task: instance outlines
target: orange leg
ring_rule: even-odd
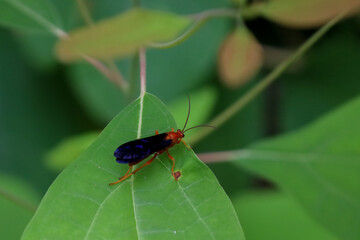
[[[158,135],[159,134],[158,130],[155,130],[155,135]]]
[[[143,165],[129,174],[128,173],[132,167],[132,165],[131,165],[129,170],[128,170],[127,174],[126,174],[121,178],[117,181],[113,183],[109,183],[109,185],[114,185],[121,182],[122,181],[134,174],[142,168],[145,167],[145,166],[150,164],[159,154],[157,153],[155,153],[155,155]]]
[[[120,179],[121,179],[127,176],[128,174],[132,169],[133,165],[128,165],[130,166],[128,170],[125,175],[119,178]]]
[[[171,128],[171,131],[174,132],[175,132],[174,128]]]
[[[176,181],[177,181],[177,179],[174,174],[175,163],[175,159],[171,156],[168,150],[167,151],[168,157],[172,160],[173,164],[171,172]]]

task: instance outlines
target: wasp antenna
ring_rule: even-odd
[[[189,94],[187,93],[186,92],[187,95],[189,108],[188,111],[188,113],[186,121],[182,130],[182,132],[184,132],[184,128],[185,129],[188,122],[189,117],[190,115],[190,111],[191,107]]]
[[[189,130],[200,127],[204,127],[217,128],[215,126],[207,125],[200,125],[196,126],[189,128],[182,132],[184,132],[184,133]]]

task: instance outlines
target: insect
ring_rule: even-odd
[[[188,96],[189,108],[187,117],[186,121],[182,130],[178,129],[177,131],[172,130],[172,131],[159,134],[157,129],[154,134],[156,135],[148,137],[135,140],[125,143],[117,148],[114,153],[117,162],[120,163],[129,165],[129,169],[124,176],[120,177],[118,181],[108,184],[110,185],[114,185],[121,182],[137,172],[144,167],[152,163],[155,158],[162,153],[166,152],[168,156],[172,161],[173,165],[171,171],[173,177],[177,181],[181,174],[179,171],[174,173],[175,163],[175,159],[169,154],[169,149],[182,141],[189,149],[190,147],[182,140],[185,136],[184,133],[189,130],[199,127],[214,127],[207,125],[200,125],[193,127],[189,128],[185,130],[189,118],[190,112],[190,100]],[[133,171],[132,170],[133,166],[139,163],[148,157],[153,154],[154,154],[147,162],[140,167]]]

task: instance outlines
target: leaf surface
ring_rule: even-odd
[[[318,121],[299,131],[254,145],[247,150],[238,152],[237,157],[237,164],[271,180],[288,192],[292,193],[313,217],[336,234],[342,239],[356,240],[360,238],[360,150],[359,146],[360,140],[360,97]]]
[[[140,98],[127,107],[113,119],[96,140],[79,158],[62,172],[52,185],[43,199],[34,217],[25,231],[22,239],[158,239],[244,239],[242,230],[230,201],[211,172],[196,156],[193,152],[182,144],[177,145],[170,150],[171,155],[176,159],[176,171],[180,170],[182,175],[176,183],[171,174],[171,162],[166,155],[162,154],[153,163],[126,180],[114,186],[108,186],[108,183],[115,181],[126,172],[129,166],[116,163],[112,152],[121,144],[137,138],[153,135],[156,128],[160,133],[165,132],[176,126],[175,122],[166,107],[155,97],[147,93],[144,98]]]

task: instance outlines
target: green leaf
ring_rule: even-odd
[[[107,186],[126,172],[129,166],[115,163],[113,152],[118,145],[137,138],[153,135],[156,128],[160,132],[168,131],[172,127],[176,127],[175,121],[166,108],[156,97],[147,94],[127,107],[113,119],[96,140],[78,159],[62,172],[52,185],[43,199],[34,217],[25,231],[22,239],[120,239],[244,239],[242,231],[234,210],[228,198],[209,169],[196,156],[193,152],[182,144],[177,145],[169,151],[176,160],[176,171],[180,170],[182,175],[179,181],[175,181],[171,174],[172,163],[165,154],[160,155],[152,164],[126,180],[114,186]]]
[[[303,70],[296,74],[292,74],[288,73],[281,77],[280,82],[282,90],[282,97],[283,101],[279,102],[281,111],[279,115],[279,120],[281,124],[280,128],[289,131],[304,126],[323,114],[338,107],[342,104],[359,95],[360,89],[360,71],[357,63],[360,62],[360,54],[352,54],[355,53],[360,53],[360,45],[358,41],[358,36],[356,30],[359,28],[355,25],[349,25],[346,21],[336,29],[333,34],[319,42],[306,56],[306,64]],[[339,63],[337,56],[344,56]],[[343,82],[338,80],[343,78]],[[306,97],[303,96],[306,92]]]
[[[338,239],[306,214],[299,204],[289,195],[279,192],[266,192],[250,192],[239,194],[231,198],[240,219],[248,240],[262,240],[266,239],[287,240],[302,240],[306,239],[313,240],[317,239],[326,240],[333,240]]]
[[[13,176],[8,175],[0,174],[0,227],[0,235],[2,239],[20,239],[21,235],[31,218],[40,199],[37,193],[30,187],[28,183]]]
[[[35,186],[44,193],[56,176],[55,174],[46,169],[43,163],[44,154],[61,139],[89,128],[89,120],[85,118],[79,108],[74,102],[69,91],[64,83],[64,77],[60,75],[39,73],[34,72],[23,59],[24,53],[19,51],[14,35],[7,31],[0,31],[0,121],[0,170],[16,174],[33,186]]]
[[[4,24],[4,25],[17,28],[23,30],[47,30],[58,36],[59,35],[63,34],[62,27],[62,23],[58,14],[56,10],[51,1],[41,0],[0,0],[0,24]]]
[[[174,38],[190,24],[190,20],[167,12],[153,11],[141,9],[134,9],[126,12],[115,17],[100,21],[89,27],[79,29],[70,34],[69,38],[62,38],[57,46],[57,55],[64,61],[72,61],[81,59],[84,54],[95,58],[106,59],[121,56],[127,56],[137,51],[142,46],[148,42],[155,41],[167,41]]]
[[[280,187],[293,194],[312,216],[336,234],[342,239],[356,240],[360,238],[359,224],[360,220],[360,150],[359,146],[360,140],[360,130],[358,126],[360,121],[360,97],[348,104],[305,128],[294,133],[289,134],[251,146],[249,150],[241,151],[237,154],[237,164],[273,181]]]

